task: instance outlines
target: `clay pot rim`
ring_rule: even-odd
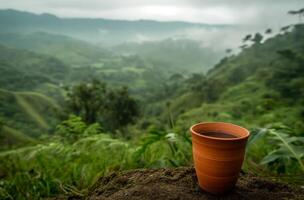
[[[205,138],[213,140],[224,141],[236,141],[245,139],[249,137],[250,135],[250,134],[249,130],[238,125],[232,123],[222,122],[201,122],[196,124],[195,124],[190,127],[190,129],[191,133],[197,135],[199,137]],[[245,135],[240,137],[230,138],[223,138],[207,136],[196,132],[192,129],[197,126],[204,124],[223,124],[237,127],[242,130],[244,131]]]

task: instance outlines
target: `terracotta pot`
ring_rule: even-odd
[[[193,154],[195,168],[200,187],[207,192],[215,194],[221,194],[230,191],[236,184],[244,158],[246,143],[249,136],[250,135],[248,130],[239,126],[230,123],[216,122],[209,122],[207,123],[201,123],[193,125],[190,129],[192,134]]]

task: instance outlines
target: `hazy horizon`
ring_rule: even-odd
[[[304,3],[298,0],[285,1],[281,0],[273,2],[268,0],[266,1],[259,0],[253,2],[236,0],[230,1],[218,0],[214,1],[208,0],[199,1],[195,0],[187,1],[182,0],[178,1],[167,0],[165,1],[155,1],[152,3],[148,1],[141,1],[131,0],[122,2],[118,1],[100,1],[92,0],[84,2],[80,1],[70,1],[66,0],[58,2],[50,0],[45,1],[29,0],[18,1],[14,0],[9,1],[0,0],[0,9],[12,9],[39,14],[47,13],[55,15],[61,18],[98,18],[118,20],[144,20],[167,21],[180,21],[193,23],[214,24],[241,25],[258,27],[281,26],[298,21],[294,16],[287,16],[287,10],[295,10],[304,6]]]

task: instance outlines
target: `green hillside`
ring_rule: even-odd
[[[58,98],[58,94],[51,91],[62,90],[57,86],[70,85],[83,81],[89,81],[93,79],[101,79],[116,87],[124,85],[128,85],[133,93],[140,97],[150,93],[145,91],[157,90],[164,87],[168,78],[174,73],[179,72],[186,74],[192,71],[199,70],[207,70],[216,59],[216,53],[211,53],[212,57],[205,53],[205,57],[200,55],[207,50],[200,48],[194,41],[188,40],[179,40],[177,41],[167,40],[163,42],[151,42],[142,44],[134,49],[133,47],[118,51],[119,47],[112,49],[116,51],[115,55],[82,41],[72,39],[68,37],[64,36],[49,34],[40,32],[38,33],[23,35],[19,34],[0,34],[0,43],[10,46],[0,46],[0,70],[4,78],[0,79],[1,88],[12,90],[34,90]],[[13,81],[19,79],[18,83]],[[188,65],[190,60],[192,64]]]
[[[174,21],[172,22],[164,22],[149,20],[137,20],[133,21],[123,20],[116,20],[97,18],[61,18],[54,15],[45,13],[41,15],[9,9],[7,10],[0,10],[0,24],[2,28],[0,32],[9,33],[31,33],[39,31],[66,35],[95,43],[98,42],[109,45],[117,44],[128,41],[138,41],[140,37],[146,37],[152,39],[163,39],[174,36],[187,34],[190,29],[205,29],[203,30],[214,28],[221,30],[231,26],[227,25],[213,24],[205,24]]]
[[[167,68],[173,72],[205,72],[211,68],[223,55],[224,51],[216,50],[209,47],[203,47],[201,43],[197,41],[188,39],[164,39],[166,40],[154,41],[149,41],[138,43],[126,43],[118,45],[112,48],[114,52],[118,52],[124,54],[135,54],[139,55],[146,60],[154,65],[159,68]]]
[[[290,32],[280,34],[263,42],[254,44],[237,55],[235,55],[225,58],[205,75],[196,75],[195,79],[191,78],[185,81],[182,87],[175,91],[176,96],[170,98],[172,110],[176,117],[176,123],[181,127],[185,128],[196,122],[203,121],[228,121],[251,127],[262,127],[271,124],[281,123],[292,128],[296,134],[303,135],[304,131],[304,125],[303,121],[304,117],[303,103],[304,92],[303,88],[304,82],[304,25],[298,25]],[[192,104],[192,109],[187,109],[184,113],[184,107],[179,105],[191,105],[191,102],[201,102],[198,104]],[[189,99],[184,97],[189,95]]]
[[[70,64],[75,67],[84,66],[88,65],[92,63],[97,62],[105,58],[111,58],[112,54],[106,50],[83,41],[71,38],[63,35],[53,34],[42,32],[37,32],[33,33],[26,34],[8,33],[0,33],[0,44],[12,47],[30,50],[37,53],[49,55],[55,57],[68,64]]]
[[[33,92],[14,92],[0,89],[0,117],[4,122],[11,130],[15,129],[25,135],[34,137],[38,137],[44,134],[48,134],[49,131],[53,128],[56,123],[56,112],[60,107],[55,103],[53,99],[42,94]],[[14,131],[5,131],[9,133]]]
[[[4,149],[13,148],[21,146],[27,146],[32,145],[37,143],[37,141],[31,137],[27,135],[22,132],[15,129],[11,128],[7,126],[4,126],[0,132],[0,150]]]
[[[53,57],[37,54],[30,51],[12,48],[0,45],[0,71],[1,77],[0,82],[1,88],[11,90],[22,91],[35,90],[39,85],[46,83],[51,83],[56,84],[63,83],[69,78],[70,68],[65,64],[59,60]]]
[[[53,129],[57,121],[56,113],[59,107],[54,99],[59,100],[63,98],[62,89],[58,86],[69,79],[70,68],[65,64],[57,59],[49,56],[39,54],[26,50],[11,48],[0,45],[0,72],[1,76],[0,81],[0,117],[6,125],[3,132],[3,141],[9,146],[19,145],[28,143],[31,144],[31,137],[37,138],[44,134],[49,134],[49,131]]]

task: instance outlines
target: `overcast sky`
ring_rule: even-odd
[[[269,26],[272,25],[278,26],[297,21],[296,17],[289,16],[286,14],[288,10],[295,10],[304,7],[304,0],[156,0],[152,1],[144,0],[59,0],[0,0],[0,8],[5,9],[10,8],[38,13],[51,13],[61,17],[85,17],[123,19],[133,20],[138,19],[151,19],[163,21],[169,21],[173,20],[219,24],[239,24]]]

